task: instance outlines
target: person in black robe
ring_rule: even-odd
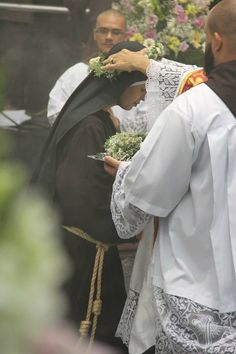
[[[61,212],[62,225],[77,227],[85,232],[95,240],[110,244],[116,244],[125,242],[118,237],[111,215],[110,202],[113,182],[113,178],[106,173],[102,162],[90,159],[88,155],[104,151],[104,143],[108,138],[116,133],[116,129],[106,109],[116,104],[129,109],[141,99],[143,99],[145,94],[144,83],[146,76],[137,71],[129,72],[122,72],[113,79],[109,79],[105,77],[95,77],[93,72],[81,83],[68,100],[60,113],[51,130],[43,151],[39,165],[34,174],[33,181],[44,187]],[[69,304],[68,318],[79,327],[80,322],[85,319],[86,315],[90,285],[96,251],[96,245],[68,231],[63,231],[63,242],[72,264],[72,272],[65,286]],[[121,315],[126,297],[122,267],[118,251],[116,246],[111,246],[105,253],[102,288],[102,312],[98,319],[95,339],[115,346],[123,347],[123,352],[127,352],[114,335]],[[112,48],[107,57],[125,48],[135,52],[144,48],[138,42],[121,42]]]

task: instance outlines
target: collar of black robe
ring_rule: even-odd
[[[116,104],[118,99],[125,89],[132,85],[133,83],[146,80],[147,76],[137,71],[132,72],[122,72],[115,78],[111,80],[104,77],[97,78],[91,72],[87,77],[75,90],[64,106],[51,129],[43,149],[38,165],[33,174],[32,183],[38,183],[44,186],[49,191],[50,195],[53,194],[55,179],[57,152],[57,146],[68,132],[82,120],[104,108]],[[139,42],[122,42],[115,45],[107,55],[108,56],[118,52],[123,49],[127,49],[136,52],[144,48]]]
[[[210,74],[206,83],[222,100],[226,105],[235,117],[236,119],[236,96],[235,98],[236,90],[236,60],[226,62],[218,65],[214,68]]]

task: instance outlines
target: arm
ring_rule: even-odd
[[[143,211],[131,204],[126,201],[126,195],[124,189],[124,179],[128,171],[130,166],[130,162],[122,162],[115,159],[109,156],[104,157],[105,166],[104,164],[105,171],[111,175],[116,177],[113,187],[113,192],[111,202],[111,207],[112,217],[118,233],[119,237],[125,239],[130,238],[139,234],[143,230],[145,226],[148,222],[150,220],[151,216],[143,212]]]
[[[146,84],[147,93],[143,106],[140,105],[140,110],[136,109],[137,115],[129,121],[129,114],[122,119],[120,127],[122,131],[127,131],[131,130],[136,131],[140,131],[140,127],[148,132],[160,114],[174,99],[177,95],[182,80],[186,73],[197,68],[193,65],[188,65],[169,60],[164,58],[158,61],[150,60],[145,56],[143,51],[139,52],[131,52],[127,50],[123,50],[111,56],[115,64],[110,63],[110,58],[103,62],[108,64],[104,65],[104,70],[108,70],[112,69],[132,71],[134,70],[138,70],[146,73],[148,78]]]
[[[129,169],[129,163],[121,163],[118,169],[115,182],[113,186],[113,192],[111,202],[111,207],[112,217],[117,231],[120,238],[127,239],[137,235],[145,228],[145,226],[151,218],[151,214],[150,216],[138,208],[128,202],[127,203],[126,194],[124,190],[124,179]]]
[[[128,237],[141,231],[148,219],[148,214],[156,216],[165,217],[174,210],[189,189],[193,158],[195,149],[196,137],[193,132],[191,122],[187,112],[186,101],[179,98],[179,99],[163,112],[161,116],[148,135],[141,147],[141,148],[133,158],[129,166],[125,166],[123,162],[119,168],[113,190],[112,203],[112,213],[115,224],[120,237]],[[114,169],[118,164],[106,157],[106,163],[109,163]]]
[[[146,74],[147,67],[149,66],[150,60],[145,54],[145,49],[141,51],[137,52],[133,52],[126,49],[123,49],[123,50],[109,57],[107,58],[109,59],[104,60],[104,64],[103,69],[106,70],[113,70],[130,71],[134,71],[136,70]]]
[[[96,121],[96,117],[88,117],[74,128],[62,141],[58,149],[57,158],[57,169],[56,182],[57,200],[61,209],[63,218],[63,224],[70,226],[77,226],[89,234],[94,238],[101,241],[111,243],[117,243],[122,242],[117,235],[112,219],[110,209],[110,201],[113,181],[112,177],[106,174],[102,163],[88,158],[87,155],[96,153],[103,150],[103,146],[107,136],[103,126],[100,121]]]
[[[165,217],[171,213],[189,189],[194,152],[196,148],[197,135],[194,132],[191,121],[191,109],[185,99],[184,95],[177,98],[161,115],[142,144],[140,149],[134,156],[130,168],[125,177],[124,184],[124,190],[126,193],[126,200],[147,213],[156,216]]]

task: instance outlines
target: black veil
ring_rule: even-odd
[[[38,165],[35,170],[32,179],[32,183],[37,183],[43,186],[50,195],[54,195],[54,190],[56,166],[56,162],[57,146],[66,134],[83,119],[92,114],[102,109],[116,104],[118,99],[126,88],[132,85],[133,83],[146,80],[146,75],[136,71],[130,72],[122,72],[113,79],[109,79],[105,77],[95,77],[92,71],[79,86],[75,90],[69,98],[62,109],[50,131],[49,135],[43,149]],[[107,57],[124,49],[136,52],[141,50],[144,48],[139,42],[119,42],[107,53]]]

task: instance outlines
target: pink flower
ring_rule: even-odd
[[[186,23],[188,21],[188,17],[185,12],[183,7],[181,5],[177,5],[175,6],[176,22],[179,23]]]
[[[134,11],[134,7],[130,2],[129,0],[124,0],[120,3],[122,3],[122,7],[123,5],[126,9],[126,10],[131,12]]]
[[[184,41],[185,42],[181,42],[179,48],[179,49],[181,52],[185,52],[189,47],[189,45]]]
[[[155,27],[158,23],[159,18],[154,14],[153,14],[149,16],[147,20],[147,22],[151,27]]]
[[[144,38],[150,38],[156,40],[157,38],[157,34],[156,30],[151,30],[151,29],[147,31],[144,33]]]
[[[202,28],[204,25],[204,17],[202,16],[198,17],[196,17],[193,21],[194,26],[198,28]]]
[[[140,31],[136,28],[138,27],[132,26],[134,27],[129,27],[127,31],[128,36],[130,37],[134,35],[136,33]]]

